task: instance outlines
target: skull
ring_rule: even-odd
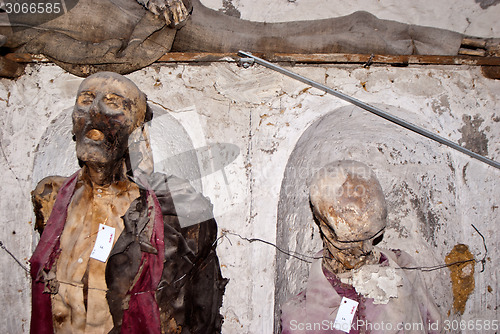
[[[386,225],[387,207],[382,189],[374,173],[369,167],[362,163],[354,161],[345,160],[331,163],[320,170],[313,178],[310,188],[310,201],[314,217],[320,228],[325,245],[329,247],[333,246],[337,250],[349,250],[352,255],[360,256],[371,251],[373,240],[382,234]]]
[[[128,139],[133,130],[141,126],[144,122],[147,108],[146,95],[140,91],[133,82],[121,75],[110,72],[100,72],[86,78],[80,85],[72,116],[73,122],[73,132],[76,143],[76,151],[78,159],[84,163],[109,164],[118,161],[124,157],[128,147]]]

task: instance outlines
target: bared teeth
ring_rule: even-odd
[[[94,129],[93,129],[88,132],[87,131],[86,137],[92,140],[96,141],[100,141],[104,139],[104,135],[101,131]]]

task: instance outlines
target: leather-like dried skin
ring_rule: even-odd
[[[41,234],[46,224],[51,212],[59,189],[66,179],[65,177],[57,176],[50,176],[45,178],[40,181],[35,189],[32,193],[32,200],[36,219],[35,222],[35,229]]]

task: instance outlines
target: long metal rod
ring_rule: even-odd
[[[500,163],[473,152],[445,138],[435,134],[423,128],[419,127],[393,115],[387,113],[375,107],[333,89],[274,64],[255,56],[248,52],[243,51],[239,51],[238,56],[248,58],[259,64],[302,82],[355,105],[389,121],[405,128],[449,147],[487,164],[500,170]]]

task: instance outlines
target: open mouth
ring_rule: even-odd
[[[102,141],[104,138],[104,134],[100,131],[96,129],[92,129],[86,133],[85,137],[94,141]]]

